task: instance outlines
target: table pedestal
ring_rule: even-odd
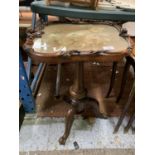
[[[76,65],[75,70],[75,75],[73,85],[70,87],[69,92],[69,96],[65,96],[64,99],[66,102],[71,104],[71,106],[67,113],[65,123],[65,131],[62,137],[60,137],[59,142],[59,143],[64,145],[69,134],[74,120],[74,115],[76,114],[80,114],[85,118],[89,116],[94,117],[103,118],[107,118],[104,114],[100,113],[98,104],[97,100],[93,99],[94,98],[87,97],[87,91],[84,87],[83,69],[83,63],[81,62],[79,62],[74,65]]]

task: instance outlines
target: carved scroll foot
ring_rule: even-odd
[[[93,116],[94,117],[107,119],[108,118],[107,114],[104,114],[99,111],[99,107],[98,103],[95,99],[88,97],[86,99],[85,97],[84,104],[84,110],[83,114],[82,114],[84,118],[87,118],[87,116]]]

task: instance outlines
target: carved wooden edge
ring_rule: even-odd
[[[88,61],[99,61],[101,62],[106,61],[107,58],[111,60],[113,60],[112,59],[116,61],[120,59],[124,56],[128,56],[130,54],[128,49],[125,49],[121,51],[107,51],[103,50],[95,51],[80,51],[76,50],[66,51],[58,51],[60,52],[51,51],[51,53],[42,53],[35,51],[34,51],[33,47],[34,39],[39,37],[40,39],[44,33],[43,28],[44,30],[44,23],[41,22],[41,21],[36,25],[35,30],[32,30],[32,28],[27,29],[27,37],[26,41],[23,46],[23,48],[27,53],[27,54],[35,60],[40,62],[52,63],[57,64],[57,62],[69,62]],[[117,24],[112,22],[103,22],[103,24],[107,25],[112,26],[118,30],[119,32],[120,28],[120,25]],[[98,25],[96,24],[101,24],[101,22],[97,23],[94,24]],[[128,47],[131,49],[132,49],[132,47]],[[69,24],[71,23],[66,22]],[[58,22],[55,23],[58,24]],[[87,23],[86,21],[85,25]],[[125,38],[125,39],[129,39],[127,38]],[[123,37],[124,39],[124,35]]]
[[[123,55],[121,56],[126,56],[130,54],[128,50],[129,49],[125,49],[121,51],[113,51],[111,52],[103,50],[93,51],[77,51],[79,50],[62,51],[63,52],[59,51],[60,52],[51,51],[51,53],[41,53],[34,50],[32,46],[33,46],[33,38],[28,38],[23,46],[23,49],[28,52],[26,53],[31,57],[33,57],[33,59],[39,60],[43,59],[42,60],[46,62],[46,61],[50,59],[56,61],[54,60],[60,61],[59,59],[63,59],[61,61],[64,62],[72,61],[76,61],[76,58],[79,61],[78,57],[79,58],[83,61],[93,61],[93,57],[94,59],[97,58],[100,62],[99,58],[100,59],[99,57],[116,57]],[[104,58],[100,58],[102,59]]]
[[[78,62],[92,62],[96,61],[97,62],[116,61],[120,61],[124,56],[128,56],[129,54],[129,52],[127,50],[120,53],[111,54],[107,53],[106,53],[103,55],[98,55],[94,54],[90,55],[91,54],[87,55],[74,55],[70,56],[58,55],[54,55],[51,53],[43,53],[35,52],[34,49],[30,48],[28,50],[28,48],[26,49],[25,50],[30,57],[37,62],[43,62],[49,64],[57,64],[61,63]]]

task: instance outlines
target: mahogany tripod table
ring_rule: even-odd
[[[43,34],[41,34],[40,38],[35,37],[35,34],[38,34],[40,32],[33,32],[33,38],[30,34],[25,44],[25,49],[30,57],[35,61],[42,62],[50,64],[69,63],[75,63],[75,75],[73,84],[69,90],[69,95],[64,96],[64,100],[71,105],[67,113],[66,118],[65,127],[65,131],[62,137],[60,137],[59,142],[61,144],[65,144],[66,140],[69,135],[71,129],[75,114],[80,114],[84,117],[92,116],[100,118],[104,118],[108,117],[104,114],[100,113],[98,103],[95,99],[87,96],[87,91],[84,86],[84,79],[83,74],[84,70],[83,67],[84,62],[103,62],[107,61],[113,62],[113,61],[117,62],[121,60],[124,56],[128,55],[128,42],[123,38],[119,35],[119,31],[113,26],[101,24],[90,24],[86,23],[82,24],[64,24],[54,23],[46,26],[43,30]]]

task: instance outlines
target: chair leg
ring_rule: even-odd
[[[60,95],[60,88],[61,74],[61,69],[62,65],[60,64],[58,64],[57,67],[57,71],[56,84],[55,93],[55,97],[59,97]]]
[[[126,62],[123,73],[123,77],[122,78],[120,91],[118,96],[116,100],[116,104],[117,103],[119,102],[121,98],[126,84],[128,72],[130,67],[130,63],[127,58]]]
[[[25,115],[25,111],[23,106],[22,103],[19,109],[19,131],[20,131],[22,124],[24,120]]]
[[[135,119],[135,113],[133,113],[129,120],[127,125],[124,129],[124,133],[127,133],[132,125],[132,124]]]
[[[118,62],[113,62],[112,72],[110,84],[107,95],[106,94],[106,98],[108,98],[114,85],[116,75],[117,63]]]
[[[114,134],[115,133],[118,131],[121,124],[123,120],[128,109],[130,105],[132,100],[135,93],[135,82],[134,82],[130,93],[129,96],[128,100],[126,104],[120,117],[114,130]]]

